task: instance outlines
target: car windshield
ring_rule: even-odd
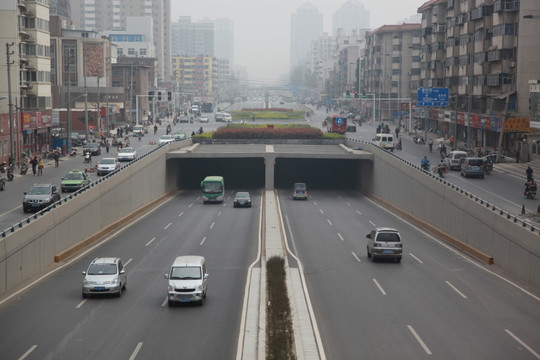
[[[88,275],[111,275],[116,274],[117,271],[116,264],[91,264],[88,270]]]
[[[83,174],[81,173],[68,173],[65,177],[65,179],[70,180],[83,180],[84,178]]]
[[[115,162],[115,160],[113,159],[109,159],[105,158],[107,159],[102,159],[100,162],[100,164],[114,164]]]
[[[134,150],[131,148],[124,148],[119,152],[122,153],[132,153]]]
[[[171,271],[171,274],[170,279],[201,279],[201,271],[200,267],[173,267]]]
[[[222,187],[220,182],[205,182],[203,188],[203,192],[206,193],[219,193],[222,191]]]
[[[40,186],[36,187],[31,187],[28,193],[30,195],[45,195],[50,194],[50,188],[47,186]]]
[[[398,233],[388,232],[386,233],[382,232],[384,233],[379,233],[377,236],[377,240],[375,241],[382,242],[400,242],[400,238]]]
[[[235,197],[239,199],[249,199],[250,197],[249,193],[245,192],[238,192]]]

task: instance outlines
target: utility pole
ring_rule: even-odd
[[[14,128],[13,109],[11,89],[11,64],[14,63],[10,60],[10,56],[14,54],[14,51],[10,51],[10,47],[14,46],[14,42],[10,43],[6,43],[7,67],[8,92],[9,121],[10,127],[10,156],[9,160],[10,164],[13,164],[15,160],[14,139]]]
[[[130,86],[129,90],[130,102],[129,120],[130,124],[132,120],[132,113],[133,105],[132,98],[133,80],[133,67],[134,63],[132,59],[131,61],[130,68]]]
[[[89,132],[88,111],[88,91],[87,87],[86,60],[86,54],[83,58],[83,70],[84,74],[85,102],[85,132],[86,140],[88,143],[89,139]]]
[[[68,127],[67,131],[68,145],[68,153],[71,153],[72,148],[71,129],[72,125],[71,120],[71,93],[70,89],[71,77],[70,79],[71,71],[71,60],[73,55],[72,50],[73,49],[69,49],[68,52],[67,60],[68,66],[68,88],[67,86],[68,92],[67,114],[67,123]]]

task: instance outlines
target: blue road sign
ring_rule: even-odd
[[[445,107],[449,106],[449,88],[419,88],[417,95],[417,106],[432,107]]]
[[[342,117],[337,117],[336,120],[336,125],[343,125],[344,123],[344,118]]]

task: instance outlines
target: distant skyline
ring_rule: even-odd
[[[171,22],[176,22],[179,16],[191,16],[193,21],[197,21],[207,18],[215,19],[222,18],[228,18],[234,21],[235,40],[234,59],[236,65],[246,66],[251,84],[272,84],[289,72],[291,15],[304,3],[311,2],[323,15],[323,29],[327,34],[332,34],[332,16],[337,9],[347,2],[347,0],[340,1],[330,0],[314,0],[310,1],[296,0],[231,0],[227,1],[215,0],[200,0],[196,2],[187,2],[171,1]],[[370,11],[370,22],[372,30],[383,25],[401,23],[405,19],[416,14],[417,8],[427,1],[406,0],[382,1],[378,0],[360,0],[366,9]]]

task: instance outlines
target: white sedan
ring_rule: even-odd
[[[102,159],[101,159],[97,166],[97,175],[104,175],[113,172],[118,169],[120,165],[116,158],[104,158]]]
[[[117,160],[120,161],[131,161],[135,159],[137,155],[136,152],[136,150],[130,147],[125,147],[124,149],[123,147],[117,155]]]
[[[162,135],[159,140],[158,143],[160,145],[162,145],[170,143],[175,141],[175,138],[171,135]]]

